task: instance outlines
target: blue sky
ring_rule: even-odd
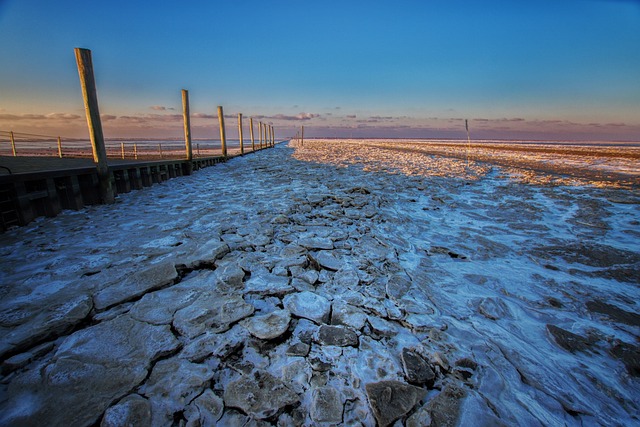
[[[195,136],[216,135],[216,105],[222,105],[229,116],[240,112],[272,123],[284,135],[305,124],[306,134],[322,136],[465,137],[463,119],[469,119],[473,135],[478,138],[595,139],[640,140],[640,1],[591,0],[539,1],[278,1],[119,1],[91,2],[36,0],[0,0],[0,130],[79,136],[87,134],[73,47],[92,49],[105,136],[181,136],[181,88],[189,89]]]

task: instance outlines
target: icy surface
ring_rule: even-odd
[[[632,425],[640,423],[640,315],[640,197],[633,182],[639,171],[623,159],[588,157],[596,170],[612,169],[630,178],[621,184],[592,174],[559,176],[553,167],[541,172],[523,152],[485,164],[492,150],[469,160],[457,153],[432,154],[414,146],[380,142],[305,141],[304,148],[293,143],[230,161],[144,190],[118,196],[116,203],[43,219],[0,235],[0,425],[44,424],[77,425],[114,425],[132,419],[157,425],[246,424],[312,425],[316,423],[375,426],[377,420],[406,426],[449,423],[499,425]],[[393,388],[416,391],[397,414],[385,419],[381,402],[392,402]],[[558,153],[542,161],[559,163]]]

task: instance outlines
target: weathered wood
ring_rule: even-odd
[[[137,145],[138,144],[134,143],[134,159],[138,159]]]
[[[160,142],[158,145],[159,150],[160,158],[163,159],[163,154],[162,145]]]
[[[125,158],[125,151],[124,142],[121,142],[121,159],[124,160]]]
[[[103,203],[109,204],[114,203],[115,199],[108,168],[107,157],[98,104],[97,95],[92,62],[91,51],[87,49],[76,48],[75,53],[83,96],[93,153],[93,158],[96,165],[98,176],[100,183],[100,196]]]
[[[226,161],[227,156],[226,137],[225,125],[224,120],[223,107],[221,106],[217,106],[219,122],[221,142],[222,154]]]
[[[58,154],[59,158],[63,158],[62,149],[62,144],[61,137],[58,136],[57,138],[58,148]]]
[[[262,122],[258,122],[259,130],[259,148],[262,149],[263,141],[263,127]]]
[[[185,142],[186,158],[188,161],[184,169],[185,175],[191,175],[193,170],[192,163],[193,158],[192,145],[192,141],[190,125],[190,117],[189,104],[188,91],[184,89],[182,91],[183,115]]]
[[[244,155],[244,151],[243,134],[242,117],[242,113],[238,113],[238,125],[239,131],[240,149],[241,155]]]
[[[12,130],[10,133],[10,141],[11,143],[13,156],[16,157],[17,155],[15,143],[14,134]]]
[[[250,134],[252,146],[252,151],[255,151],[255,145],[254,132],[253,123],[253,119],[251,116],[250,121]]]
[[[304,146],[304,126],[301,126],[301,146]]]

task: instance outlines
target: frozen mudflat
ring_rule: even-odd
[[[276,147],[146,189],[119,196],[115,205],[68,212],[0,235],[0,361],[0,425],[153,426],[444,425],[640,425],[640,213],[637,186],[624,184],[628,188],[610,188],[611,181],[537,179],[514,165],[500,167],[374,143],[315,141]]]

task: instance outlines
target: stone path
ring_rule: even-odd
[[[510,397],[531,384],[517,385],[515,393],[503,385],[491,390],[495,366],[517,357],[497,343],[482,353],[464,345],[463,336],[478,346],[483,338],[459,327],[460,313],[443,314],[447,309],[427,271],[447,277],[436,263],[456,259],[462,262],[468,256],[438,245],[418,250],[410,238],[417,234],[400,216],[396,202],[405,185],[423,186],[401,175],[372,174],[292,159],[290,147],[281,147],[239,159],[146,190],[122,195],[115,206],[99,206],[43,220],[3,235],[0,318],[2,377],[0,384],[0,425],[206,426],[393,425],[455,425],[463,412],[478,425],[497,425],[525,420],[541,422],[535,413],[516,408]],[[475,303],[479,314],[487,323],[511,316],[503,300],[487,298]],[[564,421],[583,416],[583,405],[558,398],[563,405],[547,410]],[[628,413],[637,415],[637,405],[619,395]],[[454,191],[460,183],[438,182]],[[433,199],[430,208],[443,205]],[[632,381],[630,394],[639,387]]]

